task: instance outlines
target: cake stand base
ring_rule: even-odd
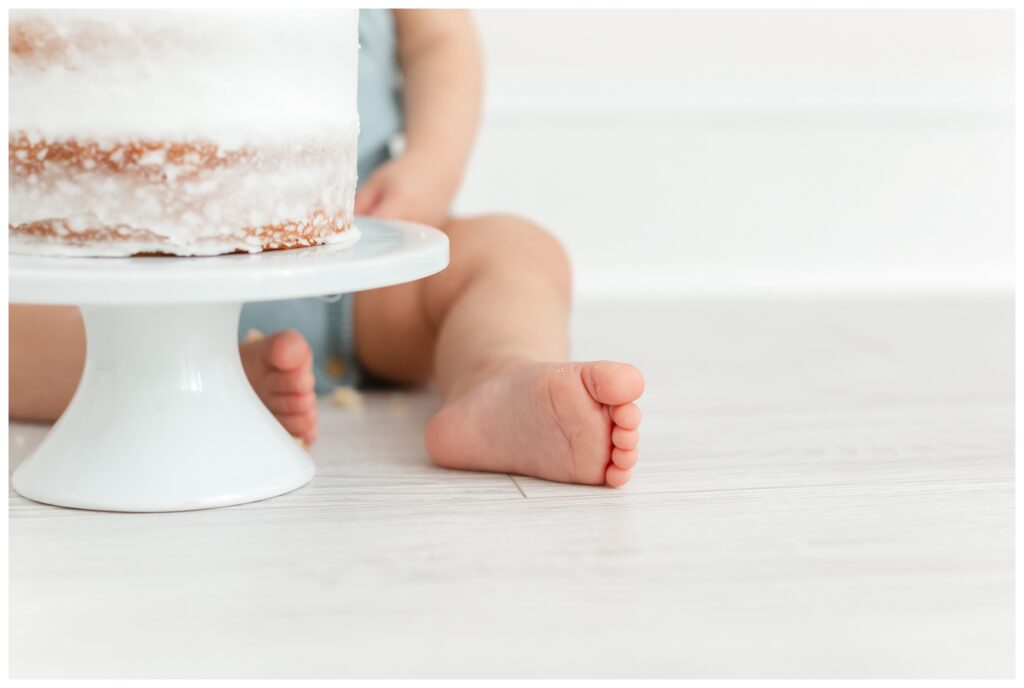
[[[79,258],[10,254],[10,303],[80,305],[85,320],[87,340],[86,366],[73,400],[38,449],[19,466],[11,479],[15,491],[30,499],[60,506],[113,511],[178,511],[233,505],[269,498],[301,487],[314,476],[314,462],[262,404],[245,377],[238,351],[237,332],[242,303],[347,293],[402,283],[437,273],[448,263],[448,240],[439,230],[407,222],[356,217],[362,238],[309,248],[197,258]]]
[[[241,303],[199,304],[104,305],[81,306],[87,333],[87,359],[80,384],[69,406],[36,452],[17,469],[12,480],[15,491],[32,500],[67,507],[120,511],[177,511],[234,505],[272,497],[301,487],[315,475],[312,459],[267,410],[250,385],[240,362],[237,334]]]

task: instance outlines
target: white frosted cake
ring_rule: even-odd
[[[11,252],[60,255],[119,256],[141,254],[212,255],[355,241],[357,234],[353,221],[358,125],[356,104],[358,11],[218,11],[35,10],[9,12],[9,228]]]

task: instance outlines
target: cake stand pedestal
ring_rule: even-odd
[[[88,345],[84,373],[71,403],[37,450],[18,467],[11,480],[15,491],[31,500],[67,507],[116,511],[151,512],[201,509],[246,503],[286,493],[304,485],[314,476],[314,461],[263,406],[245,376],[238,351],[237,333],[241,303],[360,291],[414,280],[441,271],[448,261],[448,240],[440,231],[411,223],[358,218],[362,236],[354,246],[332,245],[257,254],[210,257],[68,258],[10,255],[10,299],[11,303],[80,305],[85,323]]]

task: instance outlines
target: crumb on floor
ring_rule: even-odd
[[[335,388],[331,395],[331,401],[334,406],[351,411],[362,411],[364,404],[362,394],[354,388],[350,386],[341,386]]]
[[[254,328],[250,328],[247,332],[243,340],[244,343],[254,342],[264,339],[264,334],[259,330]]]

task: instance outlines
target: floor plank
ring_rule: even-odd
[[[437,403],[425,392],[375,392],[359,414],[322,404],[322,438],[313,448],[319,474],[308,487],[279,498],[234,508],[171,514],[116,514],[57,509],[10,495],[10,666],[14,677],[616,677],[1009,677],[1013,671],[1013,490],[1012,301],[964,298],[920,301],[738,301],[583,305],[573,324],[578,355],[636,360],[647,374],[640,470],[623,490],[555,484],[521,477],[440,470],[427,461],[419,432]],[[47,427],[14,423],[8,440],[13,467],[42,439]]]

